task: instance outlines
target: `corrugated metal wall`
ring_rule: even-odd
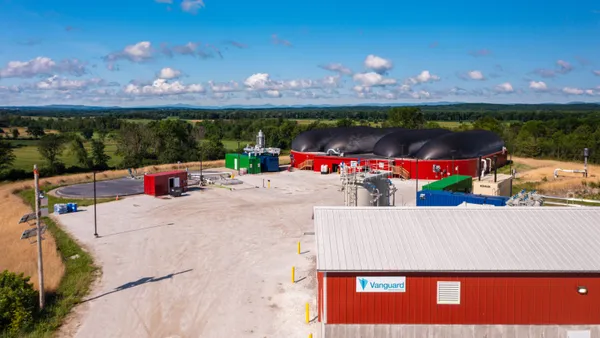
[[[517,324],[600,324],[600,274],[588,275],[491,275],[484,276],[395,274],[406,277],[406,293],[376,293],[356,292],[356,274],[336,274],[327,272],[326,300],[327,324]],[[437,281],[461,281],[461,305],[437,305]],[[586,286],[590,292],[586,295],[577,294],[577,286]],[[360,273],[361,276],[391,275],[393,274]]]
[[[160,196],[169,194],[169,178],[176,177],[180,177],[180,183],[183,192],[187,191],[188,186],[187,183],[187,172],[183,171],[170,171],[172,172],[157,173],[144,176],[144,190],[145,194],[156,196]]]
[[[478,175],[477,171],[478,167],[478,158],[473,159],[459,160],[418,160],[419,167],[418,172],[419,179],[432,180],[437,180],[449,176],[442,172],[452,173],[452,166],[459,168],[454,174],[467,175],[474,177]],[[342,158],[335,156],[324,156],[311,153],[304,153],[291,151],[294,161],[293,166],[297,168],[307,159],[314,159],[313,171],[320,171],[320,166],[326,164],[331,168],[333,164],[339,165],[339,163],[344,162],[347,164],[351,161],[357,160],[357,158],[346,157]],[[411,179],[415,178],[417,173],[416,166],[416,161],[413,159],[395,159],[394,161],[396,166],[401,166],[407,170],[411,175]],[[497,166],[503,166],[507,161],[507,154],[497,153]],[[388,160],[382,159],[380,161],[384,164],[384,168],[379,169],[388,170]],[[433,166],[440,166],[441,172],[434,172]],[[491,157],[495,154],[491,154],[483,158]],[[375,163],[373,158],[368,160]]]

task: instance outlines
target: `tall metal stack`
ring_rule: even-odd
[[[395,196],[396,188],[389,178],[390,173],[385,171],[375,172],[370,172],[364,171],[360,166],[351,166],[343,165],[340,169],[340,173],[342,184],[341,190],[344,194],[345,206],[395,206]]]

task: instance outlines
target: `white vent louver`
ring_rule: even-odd
[[[460,282],[443,282],[439,281],[437,284],[437,304],[460,304]]]

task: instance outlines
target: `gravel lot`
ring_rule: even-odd
[[[339,190],[339,176],[297,171],[272,174],[237,176],[245,184],[232,186],[233,190],[215,187],[193,191],[179,198],[164,199],[147,196],[138,196],[98,205],[98,240],[93,235],[93,207],[88,207],[79,212],[56,217],[63,227],[91,251],[103,272],[87,301],[77,307],[75,313],[61,331],[61,336],[98,337],[307,337],[310,332],[315,338],[321,336],[318,323],[304,324],[304,307],[306,302],[311,303],[311,318],[316,314],[316,285],[314,247],[314,236],[302,233],[314,231],[311,216],[314,205],[343,205],[343,195]],[[397,204],[414,205],[415,182],[398,182]],[[290,269],[295,266],[298,283],[291,284]],[[302,243],[303,255],[296,254],[296,243],[299,239]],[[262,188],[263,180],[271,179],[271,189]]]

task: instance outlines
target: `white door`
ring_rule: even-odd
[[[173,187],[180,187],[180,179],[179,177],[175,177],[173,180]]]
[[[238,170],[238,160],[236,157],[234,160],[234,170]]]

